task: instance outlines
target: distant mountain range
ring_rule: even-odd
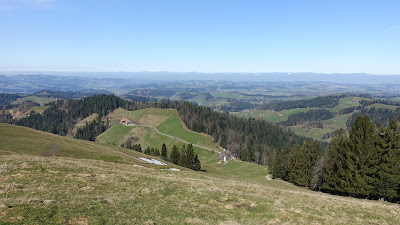
[[[211,73],[189,72],[174,72],[162,71],[152,72],[148,71],[138,72],[57,72],[35,71],[27,71],[23,72],[0,72],[0,74],[11,75],[46,75],[67,76],[71,78],[76,77],[105,78],[150,81],[158,81],[201,80],[236,81],[289,82],[294,82],[298,81],[307,82],[327,82],[347,84],[400,84],[400,75],[375,75],[362,73],[350,74],[334,73],[336,74],[312,73],[305,72],[293,73]]]

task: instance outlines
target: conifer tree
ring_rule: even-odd
[[[391,201],[397,198],[398,194],[397,190],[400,184],[400,180],[398,179],[399,169],[395,167],[397,162],[396,152],[399,148],[399,138],[397,121],[394,117],[387,128],[380,128],[378,133],[380,138],[377,137],[376,150],[370,158],[372,176],[370,180],[371,181],[370,185],[372,186],[371,194],[370,194],[372,198],[377,199],[383,198]]]
[[[348,144],[349,140],[346,134],[344,129],[338,129],[333,136],[327,151],[325,155],[325,165],[323,166],[322,179],[321,189],[328,192],[336,194],[344,194],[354,192],[352,191],[351,176],[351,172],[350,168],[352,163],[351,159],[351,155],[349,151]]]
[[[167,153],[167,148],[164,142],[162,145],[161,155],[162,159],[167,161],[168,158]]]
[[[289,161],[289,180],[295,184],[301,186],[305,186],[311,188],[314,175],[314,168],[317,162],[320,157],[320,148],[318,142],[314,141],[311,139],[306,139],[301,147],[294,148],[295,150]]]
[[[276,156],[272,169],[272,171],[274,178],[279,178],[283,180],[287,180],[289,179],[288,172],[288,165],[290,154],[290,153],[292,149],[290,146],[286,146],[282,149],[278,150],[277,149]]]
[[[186,151],[186,167],[191,168],[189,169],[194,169],[195,165],[195,157],[194,150],[192,144],[188,144]]]
[[[185,167],[187,167],[186,154],[186,150],[185,145],[183,145],[181,150],[179,159],[178,164],[179,165]]]
[[[160,156],[160,152],[159,149],[156,148],[154,151],[154,156]]]
[[[178,147],[175,145],[174,145],[171,152],[170,157],[170,161],[175,164],[178,164],[180,157],[180,155]]]
[[[201,164],[197,154],[196,153],[194,160],[194,165],[193,169],[196,171],[199,171],[201,168]]]
[[[372,176],[373,172],[369,160],[374,151],[376,151],[375,144],[376,139],[375,130],[374,126],[370,120],[369,116],[359,116],[353,124],[351,129],[349,133],[349,138],[350,140],[349,145],[351,156],[351,165],[349,169],[352,175],[350,179],[353,188],[350,193],[353,196],[365,197],[369,195],[372,188],[371,183],[373,183]]]

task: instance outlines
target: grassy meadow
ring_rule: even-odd
[[[140,153],[108,145],[72,139],[44,133],[27,128],[0,124],[0,223],[33,224],[284,224],[396,224],[400,219],[400,206],[395,204],[336,196],[311,191],[277,180],[266,179],[267,171],[266,167],[238,161],[231,161],[224,165],[215,166],[213,171],[197,172],[178,167],[181,171],[166,170],[172,165],[162,166],[142,163],[137,158]],[[59,144],[61,154],[57,157],[42,156],[43,146],[54,141]],[[95,155],[104,155],[105,159],[98,159]],[[130,158],[117,152],[129,154]],[[112,156],[120,158],[111,160]],[[20,145],[11,145],[15,142]]]

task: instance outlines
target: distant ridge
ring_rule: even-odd
[[[212,73],[190,72],[180,72],[158,71],[153,72],[149,71],[137,72],[71,72],[49,71],[10,71],[6,72],[0,72],[0,74],[9,75],[5,77],[1,75],[0,82],[4,79],[10,79],[11,74],[13,78],[16,75],[22,76],[27,75],[31,76],[34,75],[42,77],[46,75],[76,77],[88,77],[137,80],[161,80],[175,81],[182,80],[207,80],[230,81],[246,81],[281,82],[325,82],[349,84],[400,84],[400,75],[377,75],[362,73],[334,73],[330,74],[324,73],[300,72],[290,73],[275,72],[261,73]]]

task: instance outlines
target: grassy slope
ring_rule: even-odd
[[[55,224],[59,223],[76,224],[233,224],[292,224],[297,223],[308,224],[312,223],[333,224],[396,224],[400,219],[400,205],[336,196],[306,190],[281,181],[264,179],[265,173],[258,172],[261,166],[232,161],[220,168],[230,168],[222,173],[205,172],[160,170],[160,167],[144,164],[145,168],[135,167],[130,163],[140,164],[131,158],[116,160],[96,160],[96,155],[117,156],[113,149],[139,156],[139,153],[111,146],[106,149],[101,144],[71,139],[10,125],[0,124],[0,221],[7,223],[36,224]],[[60,145],[62,157],[33,157],[30,155],[40,155],[45,145],[53,141]]]
[[[326,120],[322,121],[324,128],[316,128],[310,129],[305,127],[301,125],[297,126],[291,126],[288,128],[297,134],[307,137],[311,137],[317,140],[320,140],[325,133],[332,132],[336,130],[341,128],[345,129],[346,127],[346,123],[348,119],[352,114],[353,113],[342,115]],[[324,139],[324,141],[329,141],[329,139]]]
[[[79,158],[86,159],[93,159],[111,162],[129,164],[133,163],[143,165],[136,157],[148,156],[134,151],[118,147],[90,142],[76,139],[63,137],[39,131],[24,127],[0,123],[0,150],[13,152],[20,154],[25,154],[37,156],[50,156],[50,145],[55,144],[57,151],[57,155],[61,157]],[[133,157],[130,157],[125,154],[127,154]]]
[[[74,127],[72,131],[73,134],[75,134],[78,128],[80,128],[86,125],[86,122],[90,123],[91,122],[96,119],[98,115],[97,113],[93,113],[93,114],[85,118],[77,123]]]
[[[345,97],[347,98],[343,98],[339,99],[339,105],[331,109],[332,112],[336,112],[343,109],[350,107],[355,107],[360,106],[359,100],[365,100],[370,101],[371,99],[359,97]]]
[[[31,111],[36,111],[34,112],[42,114],[48,107],[49,109],[49,106],[48,106],[36,106],[32,107],[28,110],[21,116],[24,116],[29,115]]]
[[[370,105],[365,108],[369,108],[368,109],[375,107],[377,109],[379,108],[392,110],[393,111],[397,109],[399,107],[397,106],[391,105],[387,105],[379,103],[375,103],[375,104]]]
[[[20,103],[24,101],[30,101],[35,102],[39,104],[41,105],[39,106],[44,106],[46,104],[57,100],[54,98],[45,98],[34,96],[29,96],[21,98],[20,98],[10,104],[16,104]]]
[[[129,117],[133,123],[143,125],[156,127],[162,133],[178,137],[188,142],[215,149],[216,153],[212,154],[209,150],[194,147],[195,152],[197,153],[202,163],[202,168],[207,171],[212,171],[216,173],[225,173],[228,168],[220,168],[217,164],[218,160],[218,156],[217,152],[222,150],[214,143],[213,143],[210,136],[191,131],[185,128],[180,119],[175,109],[165,109],[150,108],[146,109],[140,110],[130,112]],[[142,149],[149,147],[161,149],[162,144],[165,143],[169,151],[171,150],[173,145],[179,146],[180,150],[185,143],[175,139],[158,134],[154,129],[144,127],[127,126],[117,123],[112,126],[112,127],[102,134],[98,136],[96,140],[101,143],[115,144],[115,145],[120,146],[128,137],[132,136],[138,138],[137,144],[141,144]],[[263,167],[259,172],[267,174],[268,172],[267,168]],[[120,112],[119,115],[126,115],[126,112]],[[113,117],[116,113],[112,113]]]

